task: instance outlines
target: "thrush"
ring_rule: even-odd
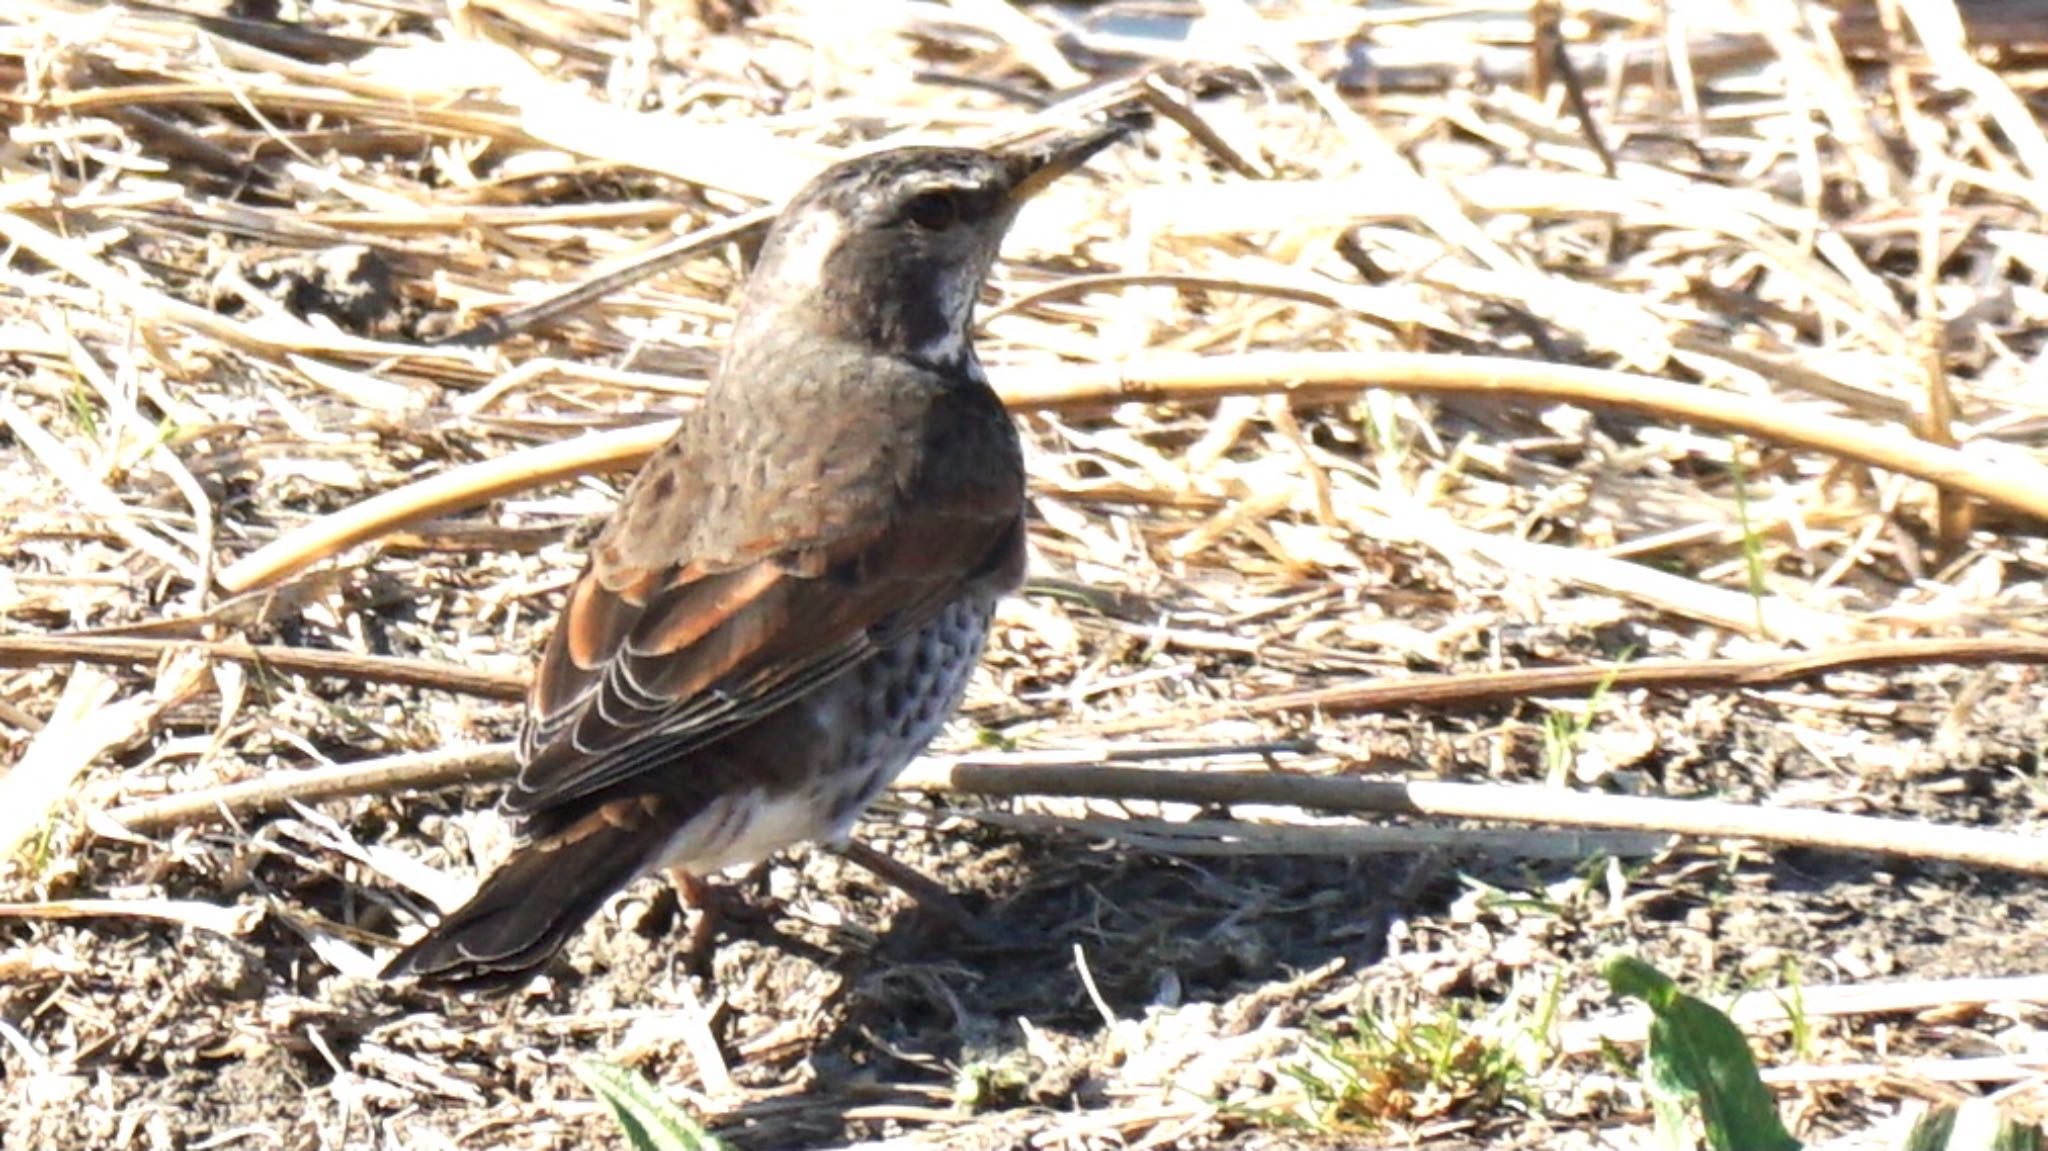
[[[502,804],[520,824],[521,842],[469,900],[391,960],[384,975],[471,986],[525,982],[616,892],[655,868],[699,876],[760,859],[802,840],[843,840],[856,816],[944,726],[979,661],[998,599],[1020,585],[1025,565],[1025,480],[1018,434],[980,367],[970,337],[973,310],[1003,237],[1024,199],[1122,135],[1114,122],[1003,150],[905,147],[836,163],[799,191],[771,226],[745,286],[724,356],[702,403],[634,479],[593,547],[554,629],[529,691],[517,776]]]

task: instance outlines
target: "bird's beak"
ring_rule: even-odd
[[[1093,156],[1129,133],[1136,124],[1130,118],[1120,118],[1005,147],[1001,153],[1010,175],[1008,198],[1012,204],[1020,204],[1060,177],[1078,168]]]

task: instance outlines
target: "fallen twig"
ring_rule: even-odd
[[[272,773],[258,779],[157,800],[141,801],[104,811],[103,816],[135,831],[150,831],[227,816],[276,812],[295,802],[307,803],[366,794],[432,789],[509,778],[515,765],[512,743],[394,755],[361,762],[286,773]],[[1309,747],[1298,740],[1263,744],[1227,746],[1203,745],[1154,746],[1120,749],[1090,748],[1057,752],[1026,752],[1000,756],[1001,763],[1073,768],[1100,761],[1131,762],[1200,756],[1263,755],[1304,752]]]
[[[497,498],[594,471],[635,467],[676,430],[675,420],[652,424],[587,435],[455,468],[387,492],[298,528],[229,566],[219,574],[218,583],[229,592],[241,591],[272,583],[348,548],[393,530]]]
[[[214,660],[224,660],[295,674],[400,684],[499,699],[519,699],[525,691],[525,676],[486,672],[434,661],[277,645],[253,645],[236,641],[209,642],[178,639],[59,635],[0,636],[0,667],[31,667],[62,662],[125,665],[152,663],[170,654],[192,652]]]
[[[1742,433],[1906,474],[2048,522],[2048,470],[2017,456],[1994,461],[1756,396],[1741,396],[1631,373],[1502,358],[1411,354],[1256,353],[1238,356],[1151,360],[1114,366],[1006,374],[999,381],[1006,403],[1018,410],[1070,411],[1127,402],[1204,402],[1231,395],[1284,394],[1301,403],[1336,402],[1368,389],[1452,395],[1491,395],[1628,411]],[[234,593],[266,584],[396,528],[588,472],[636,467],[674,432],[676,421],[662,421],[538,447],[440,473],[302,526],[227,567],[217,578],[221,588]]]
[[[149,898],[131,899],[93,899],[89,898],[6,903],[0,903],[0,919],[25,919],[138,918],[156,920],[227,936],[246,935],[263,917],[263,908],[251,905],[223,906],[196,901]]]
[[[503,743],[401,755],[288,773],[272,773],[258,779],[162,799],[139,802],[103,811],[100,816],[132,831],[147,832],[228,816],[274,812],[292,803],[484,782],[508,777],[514,765],[513,745]]]
[[[1771,808],[1718,801],[1606,795],[1538,786],[1375,780],[1265,772],[1173,770],[1099,766],[991,766],[966,762],[915,763],[895,785],[900,789],[993,796],[1046,795],[1209,805],[1289,805],[1334,812],[1392,814],[1749,839],[1785,845],[1893,855],[2048,875],[2048,842],[2015,833],[1798,809]],[[514,764],[511,744],[402,756],[283,775],[107,810],[104,817],[134,830],[149,831],[222,814],[276,810],[287,803],[485,781],[509,776]]]
[[[1037,794],[1208,805],[1260,804],[1291,805],[1333,812],[1395,814],[1680,834],[1708,838],[1743,838],[1784,845],[1893,855],[2048,875],[2048,840],[2014,833],[1802,809],[1771,808],[1720,801],[1608,795],[1541,786],[1382,780],[1260,772],[1213,772],[1104,767],[1065,768],[985,767],[959,763],[914,764],[896,784],[898,788],[995,796]]]
[[[1804,654],[1713,660],[1653,660],[1382,679],[1251,698],[1220,705],[1158,711],[1090,724],[1090,734],[1117,735],[1152,730],[1184,730],[1223,720],[1296,711],[1313,711],[1333,715],[1392,711],[1398,709],[1471,707],[1535,697],[1589,693],[1601,688],[1712,689],[1750,688],[1807,680],[1839,672],[1937,664],[1976,666],[2001,663],[2048,664],[2048,639],[1991,637],[1915,639],[1844,644]]]
[[[1190,820],[1096,817],[1075,819],[1035,813],[991,810],[971,813],[979,822],[1029,832],[1060,832],[1118,843],[1169,856],[1243,857],[1270,856],[1349,856],[1447,851],[1527,859],[1579,860],[1598,855],[1638,858],[1656,854],[1670,845],[1670,836],[1652,833],[1516,828],[1481,828],[1407,825],[1262,822],[1207,817]]]

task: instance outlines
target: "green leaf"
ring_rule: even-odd
[[[1957,1111],[1954,1106],[1933,1107],[1920,1116],[1900,1145],[1899,1151],[1946,1151],[1956,1122]]]
[[[1783,1128],[1770,1095],[1762,1084],[1746,1040],[1725,1014],[1696,998],[1683,993],[1670,978],[1633,956],[1616,956],[1602,972],[1616,994],[1642,999],[1653,1011],[1645,1069],[1645,1083],[1668,1139],[1675,1133],[1669,1125],[1682,1118],[1681,1104],[1697,1104],[1709,1145],[1717,1151],[1797,1151],[1802,1145]]]
[[[2044,1136],[2042,1127],[2003,1114],[1995,1103],[1985,1099],[1969,1099],[1959,1105],[1946,1105],[1930,1109],[1917,1120],[1905,1139],[1899,1145],[1899,1151],[2042,1151]]]
[[[611,1111],[635,1151],[725,1151],[725,1146],[661,1094],[645,1077],[632,1070],[597,1061],[583,1060],[573,1065],[573,1070]]]

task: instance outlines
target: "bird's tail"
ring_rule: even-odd
[[[657,855],[662,845],[643,820],[609,818],[602,807],[561,832],[525,845],[497,869],[467,903],[442,918],[427,934],[398,953],[381,972],[386,980],[411,976],[423,982],[470,988],[517,986],[529,980],[598,909],[609,896],[636,878]]]

